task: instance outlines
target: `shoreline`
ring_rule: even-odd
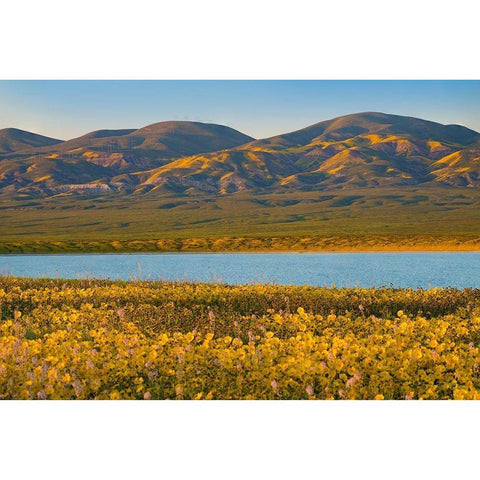
[[[174,255],[178,254],[189,255],[197,255],[206,254],[217,255],[234,254],[238,255],[247,254],[256,254],[260,255],[269,254],[324,254],[326,255],[339,254],[433,254],[480,253],[480,248],[478,249],[425,249],[407,250],[409,249],[369,250],[309,250],[245,250],[237,251],[233,250],[215,251],[213,250],[191,251],[186,250],[164,251],[72,251],[34,252],[0,252],[0,256],[32,256],[55,255]]]
[[[81,254],[163,254],[182,253],[197,254],[216,253],[220,254],[231,253],[256,253],[261,254],[282,253],[321,253],[325,254],[342,253],[417,253],[480,252],[480,234],[344,234],[317,234],[297,236],[251,236],[198,237],[143,239],[39,239],[30,239],[0,238],[0,255]]]

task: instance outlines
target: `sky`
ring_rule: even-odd
[[[13,127],[65,140],[99,129],[138,128],[157,122],[171,120],[187,120],[227,125],[256,138],[263,138],[296,130],[321,121],[352,113],[372,111],[412,116],[447,124],[459,124],[480,131],[480,81],[400,81],[390,80],[368,81],[295,80],[283,81],[274,80],[254,81],[181,81],[81,80],[31,81],[2,80],[0,84],[0,128]]]

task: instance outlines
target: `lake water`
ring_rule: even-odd
[[[242,284],[256,282],[265,283],[330,286],[393,286],[419,288],[455,286],[459,288],[480,287],[480,252],[450,253],[192,253],[153,254],[104,254],[0,255],[0,273],[28,277],[78,278],[95,277],[118,279],[129,279],[133,278],[219,282]]]

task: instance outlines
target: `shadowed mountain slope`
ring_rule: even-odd
[[[215,151],[234,147],[252,141],[252,137],[246,135],[231,128],[219,125],[196,122],[169,121],[156,123],[139,129],[107,130],[99,130],[71,140],[64,142],[52,149],[44,148],[42,152],[69,154],[73,154],[90,149],[97,152],[112,152],[133,151],[154,153],[159,158],[170,159],[182,156]]]
[[[443,125],[438,123],[411,117],[373,112],[360,113],[347,115],[315,124],[297,131],[272,137],[267,139],[254,141],[251,145],[257,147],[284,148],[310,144],[314,142],[326,141],[335,142],[347,140],[354,137],[375,133],[382,135],[394,135],[410,137],[420,140],[440,139],[445,142],[457,143],[463,145],[467,145],[480,141],[480,133],[458,125]]]
[[[349,115],[316,124],[294,132],[248,143],[224,152],[197,155],[176,160],[141,176],[144,185],[188,191],[193,188],[211,192],[228,193],[240,190],[257,189],[314,189],[411,185],[433,182],[446,183],[450,185],[477,186],[480,170],[480,163],[476,161],[480,152],[480,134],[467,128],[456,125],[444,125],[410,117],[367,112]],[[457,157],[462,157],[462,171],[456,167]],[[454,155],[451,160],[442,162],[444,158]]]
[[[14,128],[0,129],[0,154],[15,152],[42,146],[53,145],[63,142],[60,140],[29,132]]]
[[[6,188],[8,192],[19,192],[23,194],[48,195],[73,191],[77,193],[94,193],[109,192],[120,189],[131,191],[137,183],[137,178],[129,176],[130,173],[158,167],[178,157],[234,147],[253,140],[251,137],[225,126],[195,122],[177,122],[173,121],[156,123],[140,129],[106,130],[99,130],[71,140],[50,145],[44,144],[38,148],[25,149],[18,153],[10,151],[0,159],[0,188]]]
[[[273,192],[338,190],[357,188],[417,186],[480,187],[480,133],[458,125],[445,125],[416,118],[372,112],[349,115],[318,123],[297,131],[261,140],[257,140],[225,126],[192,122],[160,122],[135,130],[100,130],[69,141],[6,155],[0,161],[0,194],[13,194],[43,196],[75,193],[79,194],[142,193],[154,191],[161,195],[225,195],[245,191],[255,194]]]

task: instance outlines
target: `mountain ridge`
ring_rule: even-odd
[[[28,150],[10,151],[0,156],[0,195],[7,196],[17,195],[39,197],[74,194],[91,195],[146,193],[153,191],[163,195],[228,195],[243,191],[258,193],[266,192],[307,191],[423,185],[480,188],[480,133],[459,125],[446,125],[418,118],[374,112],[360,112],[322,121],[295,131],[258,140],[225,126],[207,123],[170,121],[154,123],[138,129],[98,130],[64,142],[42,137],[57,143],[32,147]]]
[[[427,131],[432,132],[434,128],[438,129],[451,131],[459,129],[480,142],[480,133],[473,130],[467,127],[455,124],[444,125],[440,123],[409,116],[404,116],[370,111],[345,115],[322,121],[294,131],[254,141],[253,144],[260,144],[264,142],[272,143],[273,140],[283,138],[294,138],[301,143],[305,143],[306,137],[312,131],[315,133],[310,135],[309,141],[316,137],[333,132],[354,134],[348,136],[355,136],[362,132],[347,131],[348,127],[352,127],[351,123],[354,122],[353,126],[365,130],[367,126],[374,126],[375,132],[387,131],[394,121],[397,126],[401,126],[404,131],[395,133],[407,133],[412,134],[412,130],[417,137]],[[384,126],[378,129],[379,124]],[[359,127],[359,123],[364,124]],[[342,139],[337,136],[337,140]]]
[[[150,172],[151,176],[144,180],[144,184],[153,184],[157,187],[165,186],[182,193],[189,190],[188,179],[196,180],[189,185],[198,188],[198,181],[204,179],[204,192],[215,192],[224,194],[246,189],[285,188],[321,190],[331,188],[388,186],[418,184],[438,181],[453,185],[457,184],[478,186],[479,165],[474,172],[457,171],[452,163],[442,174],[435,175],[435,162],[446,156],[468,150],[470,160],[475,161],[480,155],[480,134],[468,128],[455,125],[445,125],[416,118],[372,112],[357,113],[317,123],[296,131],[250,142],[221,153],[213,153],[175,160]]]
[[[37,147],[49,145],[53,145],[63,142],[61,140],[16,128],[5,128],[0,130],[0,155],[3,154],[21,150],[26,150],[33,147]]]

